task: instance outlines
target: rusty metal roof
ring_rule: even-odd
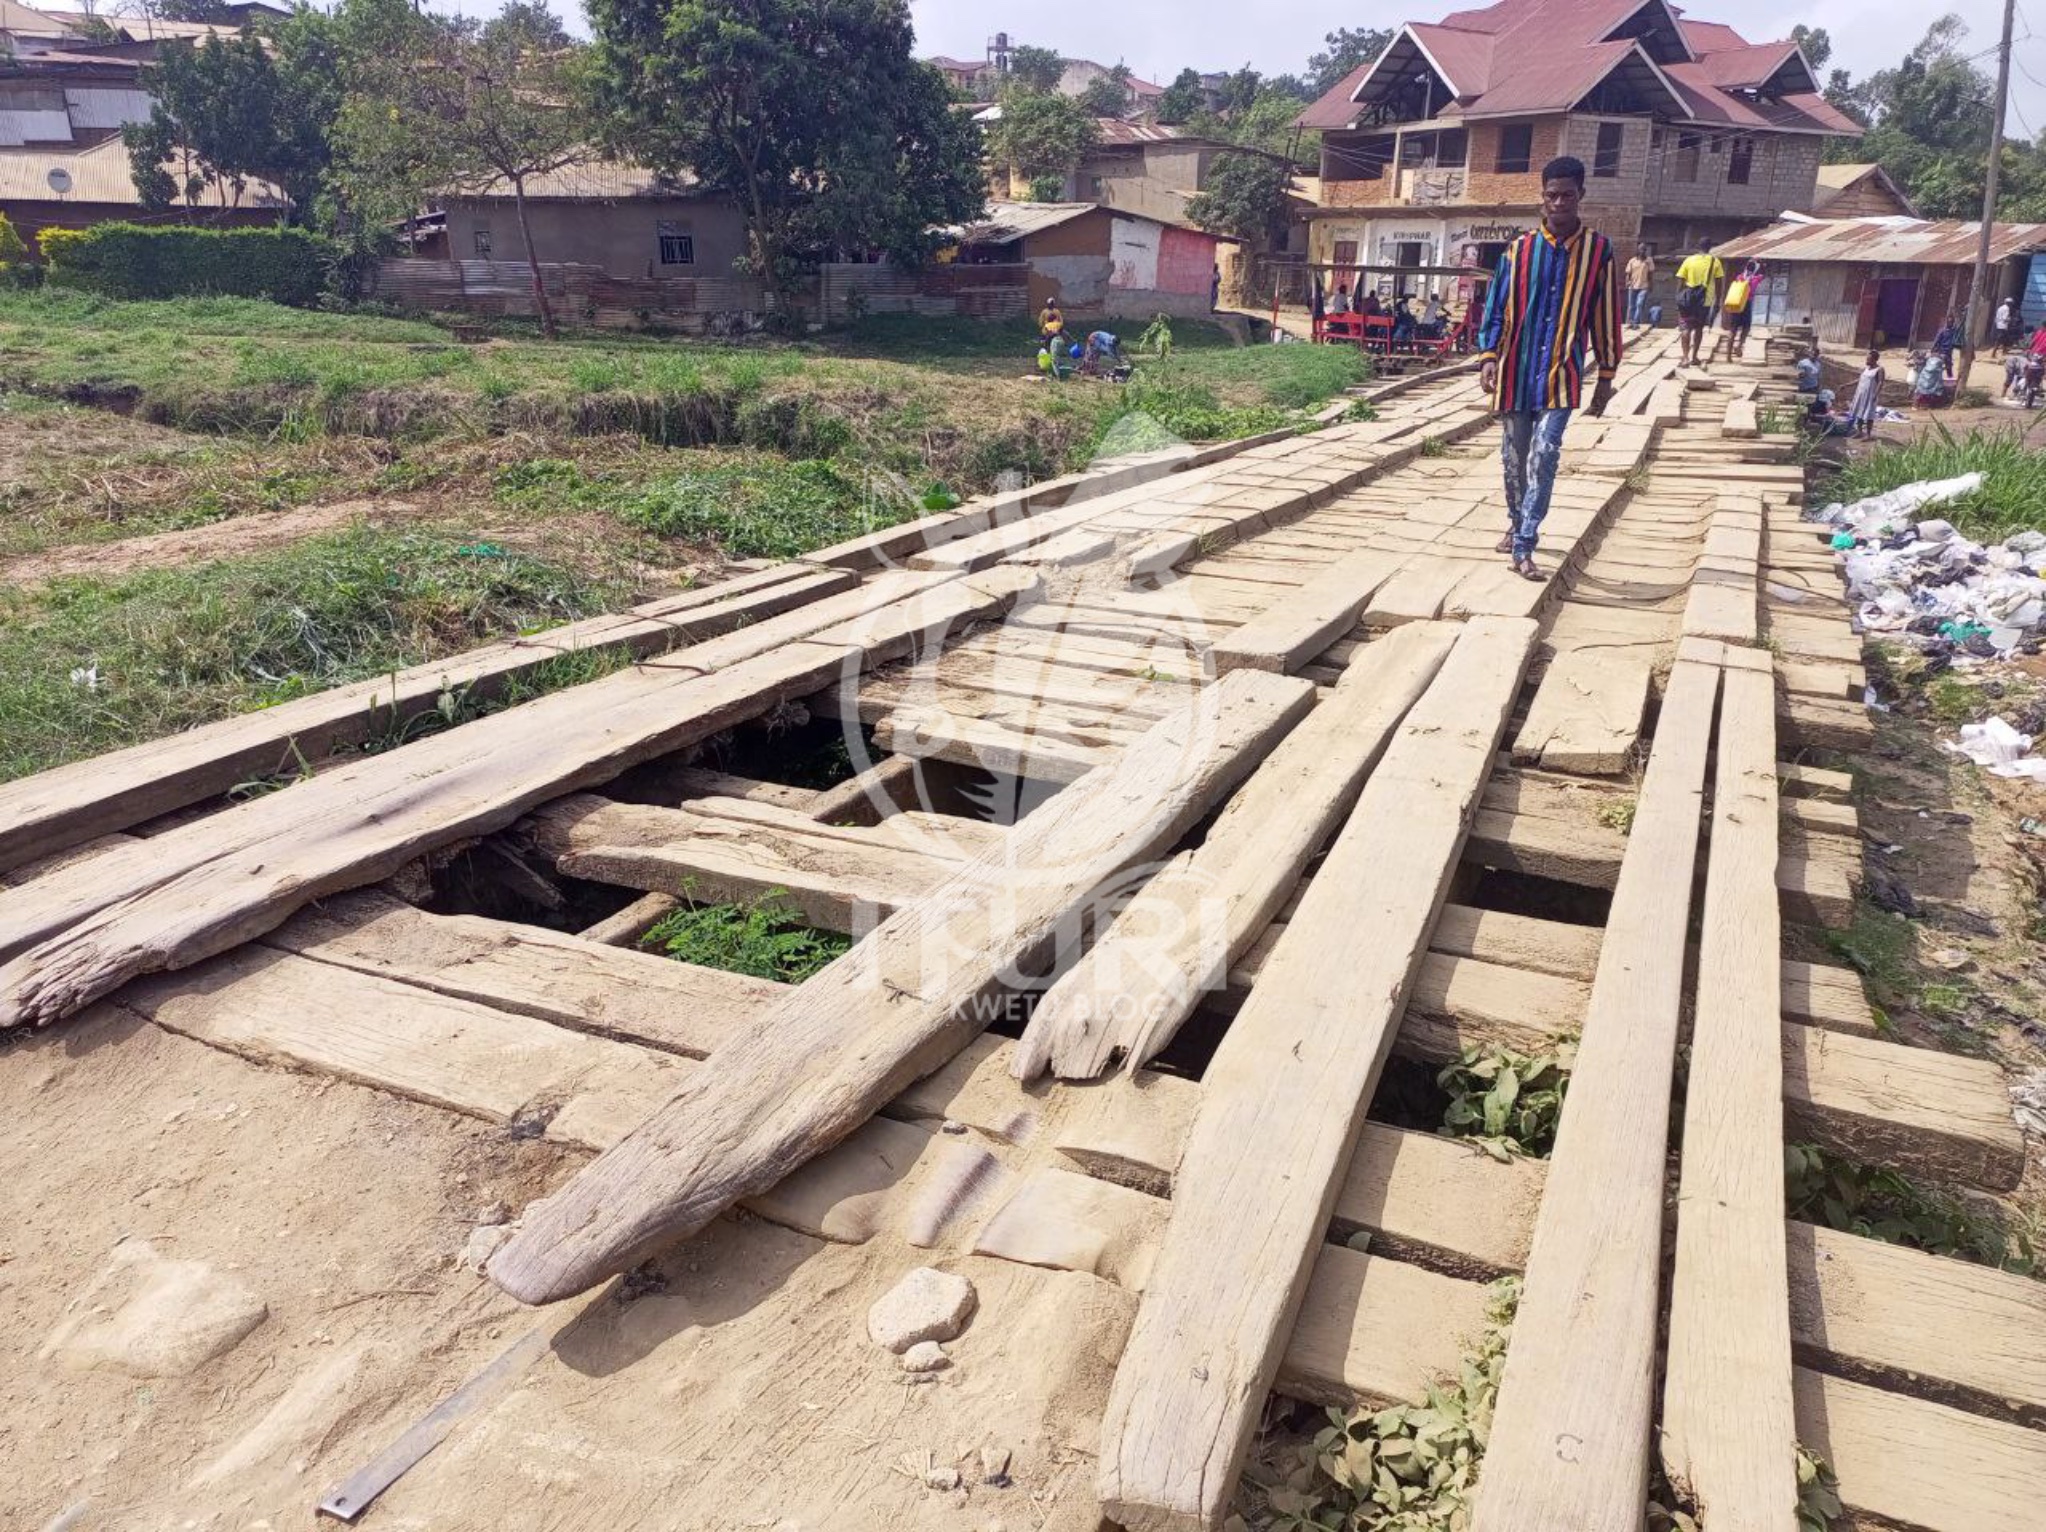
[[[87,149],[75,150],[61,146],[0,149],[0,201],[106,204],[140,206],[140,198],[133,181],[127,149],[118,137]],[[277,187],[253,177],[246,183],[237,206],[242,209],[277,209],[289,206],[289,201]],[[51,183],[51,172],[62,171],[66,190],[60,194]],[[198,205],[206,210],[222,206],[209,196]],[[165,168],[175,173],[177,166],[167,162]]]
[[[1714,252],[1724,258],[1788,262],[1967,265],[1975,260],[1981,226],[1979,221],[1867,218],[1846,220],[1784,220],[1762,230],[1732,240]],[[1990,259],[1996,261],[2046,248],[2046,223],[1997,223],[1992,228]]]
[[[971,244],[1004,244],[1057,226],[1095,211],[1098,205],[1090,202],[1076,203],[998,202],[989,203],[988,215],[984,220],[947,230]]]

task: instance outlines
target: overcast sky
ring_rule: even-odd
[[[1432,20],[1481,0],[1412,0],[1347,7],[1314,0],[1038,0],[1013,9],[994,0],[911,0],[919,53],[984,58],[989,37],[1004,29],[1015,39],[1108,64],[1127,62],[1138,76],[1165,83],[1184,66],[1216,71],[1248,64],[1264,73],[1304,72],[1306,58],[1321,48],[1324,34],[1338,26],[1389,26],[1403,20]],[[1698,0],[1687,11],[1697,19],[1728,23],[1756,42],[1785,36],[1798,22],[1827,29],[1835,48],[1831,66],[1847,67],[1857,78],[1897,63],[1936,15],[1956,11],[1969,26],[1968,45],[1992,72],[2001,14],[2000,0]],[[2035,138],[2046,131],[2046,0],[2037,0],[2037,30],[2020,1],[2015,32],[2011,134]],[[502,0],[430,0],[432,7],[485,16],[496,12]],[[580,0],[551,0],[577,33],[587,33]]]

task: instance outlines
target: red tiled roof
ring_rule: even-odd
[[[1489,87],[1495,38],[1491,35],[1437,25],[1413,24],[1406,29],[1446,78],[1446,82],[1460,99],[1482,94]]]
[[[1602,79],[1637,51],[1631,40],[1593,44],[1517,59],[1502,71],[1503,78],[1465,107],[1465,116],[1501,116],[1569,108],[1596,87]]]
[[[1499,0],[1488,7],[1452,12],[1439,22],[1406,24],[1382,58],[1353,72],[1295,119],[1304,128],[1340,130],[1356,123],[1358,95],[1371,93],[1375,69],[1398,54],[1401,71],[1418,48],[1457,100],[1443,116],[1479,118],[1567,111],[1616,70],[1650,67],[1650,46],[1611,35],[1659,0]],[[1729,25],[1685,19],[1676,5],[1660,1],[1694,58],[1654,67],[1673,93],[1669,104],[1677,120],[1732,128],[1858,135],[1860,127],[1817,94],[1797,93],[1760,101],[1736,92],[1764,87],[1800,56],[1788,40],[1753,45]]]
[[[1321,97],[1300,113],[1294,122],[1301,128],[1318,130],[1343,129],[1351,125],[1359,110],[1353,100],[1354,92],[1370,74],[1373,66],[1368,63],[1358,66]]]
[[[1714,53],[1745,48],[1752,46],[1737,30],[1724,24],[1680,19],[1679,23],[1692,50],[1701,57]]]
[[[1731,48],[1706,54],[1700,61],[1713,85],[1720,88],[1759,87],[1770,81],[1786,63],[1802,58],[1795,45],[1787,41]]]

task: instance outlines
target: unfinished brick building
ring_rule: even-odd
[[[1540,168],[1553,154],[1574,154],[1589,167],[1585,218],[1630,250],[1643,241],[1659,256],[1658,300],[1669,303],[1676,260],[1701,237],[1723,240],[1813,205],[1822,147],[1828,136],[1858,136],[1859,127],[1824,99],[1810,64],[1792,41],[1751,44],[1728,26],[1689,19],[1665,0],[1504,0],[1492,6],[1401,26],[1380,58],[1354,71],[1300,116],[1300,125],[1323,131],[1320,194],[1308,259],[1336,267],[1335,276],[1382,292],[1439,290],[1468,299],[1481,279],[1398,275],[1399,268],[1491,271],[1504,244],[1540,218]]]

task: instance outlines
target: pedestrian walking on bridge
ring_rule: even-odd
[[[1579,210],[1587,172],[1580,159],[1565,156],[1550,161],[1542,171],[1543,223],[1508,246],[1490,286],[1480,337],[1480,380],[1500,420],[1508,528],[1497,549],[1510,554],[1515,571],[1531,581],[1542,579],[1533,558],[1542,521],[1547,515],[1567,423],[1580,402],[1587,340],[1596,358],[1597,379],[1589,409],[1599,415],[1611,398],[1622,349],[1622,289],[1610,240],[1583,225]]]

